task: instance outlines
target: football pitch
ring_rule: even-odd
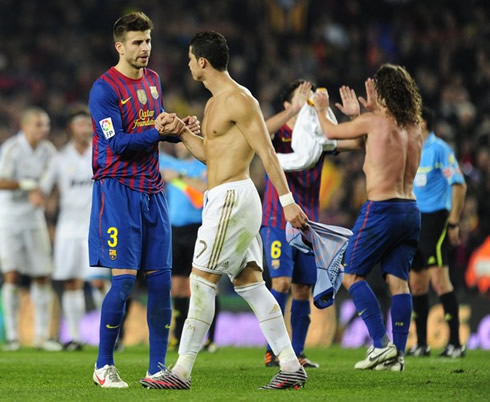
[[[82,352],[66,352],[50,353],[24,348],[17,352],[0,352],[0,401],[127,401],[146,400],[227,401],[282,401],[286,400],[311,401],[327,400],[338,401],[421,401],[445,400],[464,401],[488,401],[490,397],[490,351],[469,351],[464,359],[443,359],[436,357],[438,350],[432,352],[434,357],[422,358],[406,357],[406,370],[402,372],[357,371],[353,367],[355,362],[364,358],[365,350],[357,349],[342,349],[338,347],[308,349],[308,357],[322,366],[318,369],[308,369],[309,380],[304,389],[297,390],[265,391],[256,389],[269,381],[277,369],[263,367],[263,348],[222,348],[213,354],[201,352],[194,367],[191,391],[146,390],[141,387],[138,381],[147,370],[147,348],[143,346],[129,347],[123,352],[116,353],[116,364],[123,378],[129,385],[129,389],[101,389],[92,383],[93,366],[96,356],[96,347],[86,347]],[[177,357],[176,352],[168,352],[167,364],[173,364]]]

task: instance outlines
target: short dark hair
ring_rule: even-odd
[[[435,114],[434,110],[426,106],[423,106],[422,111],[422,118],[426,123],[427,128],[430,133],[431,131],[432,133],[434,124]]]
[[[87,117],[91,117],[89,109],[85,104],[75,104],[71,106],[70,106],[67,113],[66,118],[66,120],[68,124],[72,122],[72,120],[79,116]]]
[[[229,49],[225,37],[220,33],[212,31],[208,31],[204,32],[200,32],[194,35],[190,42],[191,51],[195,55],[196,59],[203,57],[207,59],[216,70],[221,71],[226,71],[228,66],[229,54]]]
[[[114,23],[113,30],[113,37],[115,42],[122,42],[124,39],[127,32],[132,31],[140,32],[153,29],[153,24],[150,18],[144,13],[140,11],[136,11],[121,17]]]
[[[295,90],[302,84],[307,80],[300,78],[291,82],[285,87],[283,89],[280,94],[280,99],[281,103],[287,102],[291,103],[293,96]],[[316,88],[312,83],[312,91],[314,92]]]
[[[374,78],[378,99],[390,112],[395,118],[399,126],[404,127],[414,124],[419,124],[421,119],[421,112],[422,102],[420,94],[415,81],[404,67],[398,65],[388,64],[383,64],[375,74]]]

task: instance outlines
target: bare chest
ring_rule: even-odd
[[[202,127],[204,136],[208,139],[212,139],[223,135],[227,133],[233,127],[234,123],[230,119],[228,115],[227,106],[218,100],[216,101],[210,101],[207,106],[203,118]]]

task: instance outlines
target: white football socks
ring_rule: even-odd
[[[20,301],[18,288],[15,284],[9,283],[4,283],[2,287],[2,301],[5,318],[6,336],[7,341],[19,341],[18,326],[18,313]]]
[[[194,274],[190,274],[190,280],[191,294],[188,315],[184,325],[179,348],[179,356],[175,365],[171,370],[186,380],[190,377],[195,360],[202,346],[203,341],[214,317],[215,311],[215,300],[217,285],[202,278]]]
[[[279,358],[281,370],[288,371],[295,371],[299,369],[300,365],[292,347],[287,331],[281,309],[276,300],[266,287],[264,281],[243,286],[235,287],[236,292],[247,301],[257,318],[261,329],[274,354]]]
[[[76,290],[64,290],[62,297],[62,304],[64,316],[66,320],[71,340],[77,342],[81,342],[80,329],[80,324],[85,312],[85,302],[84,293],[82,289],[78,289]]]
[[[50,284],[40,284],[36,282],[32,282],[31,287],[31,301],[34,306],[34,335],[35,343],[40,343],[46,341],[49,337],[49,329],[51,320],[51,309],[52,293]]]

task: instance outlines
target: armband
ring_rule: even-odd
[[[291,192],[287,192],[289,193],[279,196],[279,200],[281,205],[283,208],[291,204],[295,203],[295,201]]]
[[[38,186],[37,182],[35,180],[29,179],[25,179],[18,182],[19,187],[21,190],[29,192],[37,188]]]

